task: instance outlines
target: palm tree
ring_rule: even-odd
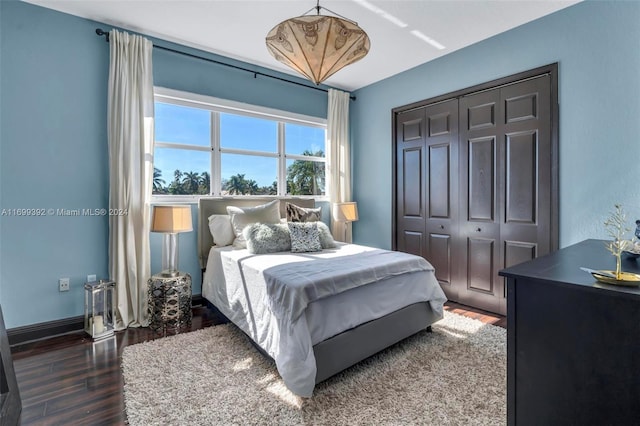
[[[181,183],[187,194],[197,194],[200,186],[201,179],[198,172],[186,172],[182,175],[183,177]]]
[[[200,184],[199,193],[202,194],[210,194],[210,177],[209,173],[205,171],[201,175],[200,180]]]
[[[245,174],[238,174],[232,176],[227,180],[225,181],[223,189],[227,190],[230,194],[234,194],[241,195],[246,193],[247,182],[245,178]]]
[[[287,168],[287,192],[294,195],[320,195],[324,192],[325,184],[325,164],[315,161],[296,160]],[[323,151],[313,152],[305,150],[302,155],[309,156],[321,157],[324,156]]]
[[[250,180],[246,181],[246,190],[247,194],[251,195],[255,195],[259,192],[259,188],[256,181],[254,180]]]
[[[168,192],[171,194],[177,195],[181,194],[185,194],[185,192],[181,181],[183,173],[178,169],[177,168],[174,172],[174,178],[173,182],[169,185]]]
[[[163,186],[166,182],[161,178],[162,174],[161,170],[155,167],[154,166],[153,179],[153,193],[162,193],[164,189]]]

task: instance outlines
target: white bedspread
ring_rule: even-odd
[[[316,370],[313,346],[322,334],[322,339],[338,334],[364,322],[376,319],[411,303],[429,301],[433,310],[442,316],[442,305],[446,299],[435,278],[431,265],[422,258],[398,252],[391,252],[362,246],[341,244],[337,249],[298,254],[286,252],[263,255],[252,255],[246,250],[212,249],[203,284],[203,295],[275,359],[279,371],[286,385],[295,393],[302,396],[311,396],[314,387]],[[366,298],[376,301],[374,307],[353,305]],[[322,316],[322,312],[340,312],[340,321]],[[319,324],[308,324],[307,320],[318,322],[318,318],[324,319],[330,327]],[[336,303],[352,309],[336,309]],[[411,271],[401,275],[401,269],[406,267]],[[310,285],[314,280],[319,286]],[[337,277],[346,277],[346,281]]]

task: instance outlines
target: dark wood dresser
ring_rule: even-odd
[[[553,253],[500,271],[500,275],[507,277],[507,401],[509,425],[640,425],[640,288],[616,286],[598,283],[590,274],[578,269],[582,266],[594,269],[615,270],[615,257],[608,252],[602,240],[586,240]],[[625,271],[640,273],[640,259],[623,259],[621,268]]]

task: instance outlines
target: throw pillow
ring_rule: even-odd
[[[253,207],[245,207],[229,206],[226,208],[230,218],[236,238],[233,245],[238,248],[246,248],[246,242],[242,233],[244,228],[249,225],[255,223],[280,223],[279,200],[274,200],[265,204]]]
[[[289,232],[290,230],[291,246],[291,251],[296,253],[305,252],[316,252],[322,250],[318,229],[316,222],[288,222]]]
[[[221,247],[230,245],[234,242],[235,236],[229,215],[216,214],[209,216],[208,221],[210,231],[215,245]]]
[[[286,202],[286,214],[288,222],[313,222],[321,220],[321,207],[315,208],[305,208]]]
[[[260,254],[287,251],[291,251],[291,242],[289,229],[286,224],[269,224],[255,223],[244,228],[243,233],[248,251],[253,254]]]
[[[334,240],[329,227],[325,223],[321,221],[316,222],[318,228],[320,239],[321,245],[323,249],[335,248],[337,245]]]

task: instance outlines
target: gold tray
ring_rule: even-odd
[[[628,272],[621,272],[620,277],[622,278],[619,280],[606,275],[599,274],[597,271],[590,272],[594,278],[599,281],[608,284],[633,287],[640,286],[640,275]],[[609,274],[616,275],[615,271],[605,270],[607,271],[601,271]]]

